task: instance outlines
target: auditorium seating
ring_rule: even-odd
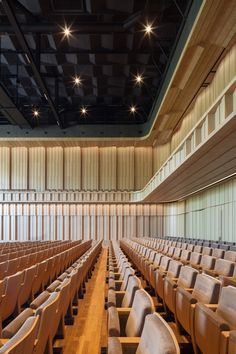
[[[131,347],[136,349],[134,353],[139,354],[153,353],[153,350],[155,350],[155,354],[180,354],[179,346],[173,332],[166,322],[156,313],[154,313],[146,316],[145,321],[144,327],[140,338],[132,338],[132,341],[123,341],[122,338],[110,337],[108,341],[108,354],[121,354],[129,352]]]
[[[155,310],[153,302],[151,298],[145,290],[141,289],[136,291],[133,303],[131,309],[124,308],[108,307],[108,333],[110,337],[122,337],[126,336],[131,337],[136,337],[141,335],[143,328],[146,315],[153,313]]]
[[[81,290],[93,267],[101,248],[101,242],[95,242],[91,247],[91,241],[80,243],[58,254],[54,258],[54,262],[43,261],[43,277],[41,277],[42,284],[33,287],[32,277],[37,277],[36,271],[37,265],[33,266],[15,274],[5,278],[1,282],[1,292],[2,296],[0,305],[1,323],[9,317],[10,319],[9,324],[1,330],[2,341],[6,342],[7,348],[19,343],[19,348],[23,348],[25,339],[20,337],[22,333],[29,335],[29,342],[33,335],[36,341],[33,340],[34,345],[32,350],[28,348],[24,350],[24,354],[29,354],[33,353],[41,354],[45,352],[52,353],[53,341],[56,334],[65,337],[65,323],[73,324],[74,309],[74,305],[78,303],[78,298]],[[38,318],[38,323],[36,332],[31,333],[27,324],[32,322],[32,319]],[[33,289],[39,289],[39,295],[33,300]],[[27,308],[27,302],[31,301],[30,306]],[[24,303],[26,308],[22,309]],[[58,279],[54,279],[58,274]],[[13,319],[11,318],[19,314]]]
[[[16,331],[12,331],[12,335],[10,339],[8,340],[1,340],[1,344],[0,351],[1,354],[10,354],[29,353],[33,353],[34,346],[38,329],[39,323],[39,316],[31,316],[20,326],[21,327],[14,330]]]
[[[116,291],[113,289],[109,289],[108,292],[108,299],[107,306],[109,307],[113,306],[118,307],[131,307],[134,299],[135,294],[137,290],[141,289],[141,282],[137,277],[132,275],[128,278],[128,282],[127,287],[125,291]]]
[[[235,316],[236,274],[235,251],[229,250],[230,246],[221,249],[210,243],[205,246],[203,241],[199,244],[168,240],[150,239],[138,239],[124,240],[120,241],[121,248],[128,258],[129,262],[137,269],[146,284],[155,291],[155,296],[162,302],[165,316],[170,314],[168,321],[174,321],[176,328],[180,334],[186,336],[192,345],[195,354],[208,354],[212,353],[235,354],[235,333],[236,327],[234,322]],[[109,353],[113,353],[115,347],[118,354],[126,344],[121,341],[109,338]],[[208,320],[208,312],[212,316]]]
[[[218,354],[227,354],[228,342],[228,335],[226,331],[236,330],[236,288],[229,286],[227,287],[223,287],[221,293],[218,304],[214,306],[209,306],[201,304],[197,304],[196,307],[194,322],[194,331],[195,341],[197,349],[205,354],[209,354],[213,353]]]

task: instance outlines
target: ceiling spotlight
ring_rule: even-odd
[[[80,111],[82,115],[86,115],[88,112],[87,108],[83,106],[84,107],[81,107]]]
[[[81,78],[78,76],[77,75],[74,79],[74,84],[78,86],[81,84]]]
[[[36,109],[34,109],[33,112],[33,116],[37,118],[38,116],[39,118],[39,111]]]
[[[131,106],[130,108],[130,112],[134,114],[135,112],[136,114],[137,108],[135,106]]]
[[[153,28],[152,25],[147,23],[144,27],[145,34],[149,35],[153,32]]]
[[[139,74],[135,76],[135,81],[137,84],[141,84],[143,81],[143,76]]]
[[[63,29],[63,32],[65,37],[69,37],[71,35],[71,31],[70,27],[65,26]]]

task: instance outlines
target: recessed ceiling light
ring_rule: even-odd
[[[39,117],[39,111],[36,109],[34,109],[33,112],[34,117],[37,117],[35,118]]]
[[[79,76],[75,76],[74,79],[74,84],[78,86],[81,84],[81,78]]]
[[[139,74],[138,73],[135,77],[135,81],[138,85],[139,84],[143,83],[143,76]]]
[[[153,28],[152,24],[147,23],[144,27],[145,34],[150,35],[152,32],[153,34]]]
[[[130,108],[130,112],[134,114],[134,112],[135,114],[137,110],[136,106],[132,105]]]
[[[81,107],[80,111],[81,115],[86,115],[88,112],[87,108],[83,106],[84,107]]]
[[[70,27],[66,26],[63,28],[63,32],[65,37],[69,37],[71,35],[71,31]]]

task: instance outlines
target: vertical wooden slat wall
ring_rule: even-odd
[[[157,210],[156,206],[144,205],[134,205],[126,204],[122,205],[110,204],[76,204],[64,204],[44,203],[39,205],[35,204],[0,204],[0,240],[15,240],[19,241],[32,240],[62,240],[69,239],[73,240],[80,239],[102,239],[106,240],[113,239],[129,238],[137,236],[144,237],[155,237],[159,236],[157,227],[158,223],[158,215],[154,215],[153,210]],[[150,224],[152,212],[152,227]]]
[[[44,191],[45,189],[45,156],[46,152],[44,147],[33,147],[29,149],[29,189],[35,189],[39,191]]]
[[[11,189],[28,189],[28,149],[25,147],[13,147],[11,151]]]
[[[6,190],[4,189],[10,189],[10,148],[8,147],[1,147],[0,150],[0,189]]]
[[[34,189],[38,191],[53,190],[106,190],[110,191],[121,190],[137,190],[142,189],[152,176],[152,147],[141,148],[127,147],[118,148],[114,147],[90,147],[86,148],[76,147],[57,147],[32,147],[28,148],[24,147],[0,147],[0,189],[15,189],[19,190],[24,189]]]

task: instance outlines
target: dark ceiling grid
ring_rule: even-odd
[[[9,45],[1,48],[1,52],[7,64],[3,65],[6,89],[13,94],[18,89],[19,108],[24,114],[29,122],[34,124],[35,120],[32,116],[32,107],[38,107],[40,114],[37,126],[53,125],[57,122],[64,128],[81,123],[86,124],[141,124],[147,122],[155,99],[155,95],[159,88],[179,29],[182,21],[182,17],[191,1],[187,0],[148,0],[131,0],[121,1],[113,0],[79,1],[69,0],[65,1],[45,0],[3,0],[0,13],[1,19],[0,30],[7,38]],[[154,20],[155,34],[144,38],[143,25]],[[66,24],[70,26],[73,33],[71,37],[63,39],[62,27]],[[142,86],[135,85],[134,78],[138,73],[143,74],[144,82]],[[73,80],[74,75],[79,75],[83,81],[81,87],[74,87]],[[86,118],[81,116],[80,111],[81,106],[88,106],[88,114]],[[129,107],[132,103],[137,106],[136,114],[129,114]],[[15,75],[13,71],[17,61],[19,75]],[[1,124],[10,123],[5,120],[0,120]],[[9,70],[4,67],[10,64]]]

